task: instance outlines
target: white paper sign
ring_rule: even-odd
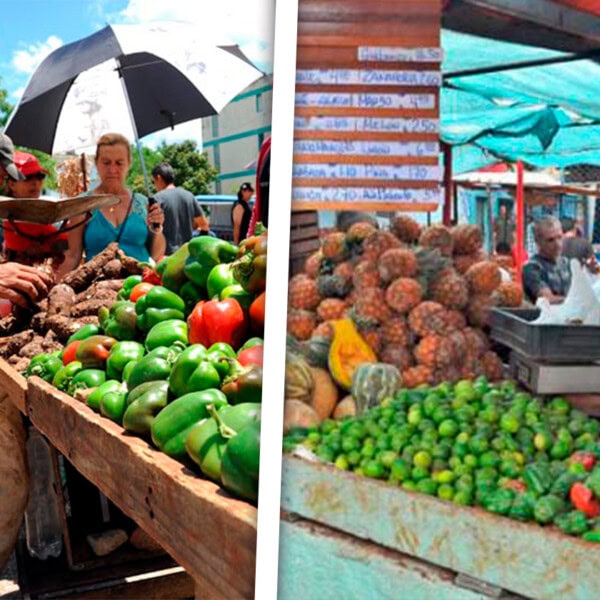
[[[442,80],[440,71],[418,71],[366,69],[362,70],[350,69],[327,69],[323,70],[315,69],[298,69],[296,73],[296,83],[312,85],[388,85],[411,86],[441,86]]]
[[[345,93],[310,92],[295,93],[295,107],[327,107],[389,109],[433,109],[435,105],[435,98],[433,94],[398,94],[376,93],[361,93],[357,94]]]
[[[407,48],[379,46],[363,46],[358,48],[357,56],[359,61],[368,61],[391,62],[395,61],[402,62],[441,62],[443,58],[443,53],[442,49],[438,47],[418,48]]]
[[[367,117],[295,117],[294,126],[297,131],[341,131],[350,132],[354,131],[375,132],[418,133],[437,133],[439,129],[439,123],[438,119],[422,118],[413,119],[401,118]]]
[[[387,180],[440,181],[441,177],[441,169],[437,166],[403,165],[399,166],[395,165],[332,164],[321,164],[299,163],[293,165],[292,177],[297,178],[322,179],[334,178],[339,179],[368,179]]]
[[[324,155],[328,154],[357,156],[361,155],[376,156],[397,156],[434,157],[439,155],[439,145],[435,142],[403,142],[379,141],[312,140],[295,140],[293,148],[295,154],[317,154]]]
[[[352,202],[371,203],[387,202],[423,204],[439,203],[442,197],[443,188],[420,189],[392,188],[374,188],[320,187],[292,187],[292,198],[294,202]]]

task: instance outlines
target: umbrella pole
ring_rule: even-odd
[[[525,229],[524,206],[524,169],[523,162],[519,160],[516,164],[517,177],[516,204],[516,263],[516,276],[518,284],[522,282],[522,270],[524,261]]]
[[[129,114],[132,127],[134,134],[136,145],[140,159],[141,168],[142,168],[147,195],[150,196],[151,194],[148,175],[143,156],[141,144],[139,138],[135,121],[126,85],[121,72],[121,67],[119,59],[115,57],[115,61],[117,65],[117,69],[121,80],[124,96]]]

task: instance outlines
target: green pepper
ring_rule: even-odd
[[[102,333],[100,326],[90,323],[82,326],[74,333],[69,337],[65,346],[66,347],[74,341],[80,341],[92,336],[93,335],[98,335]]]
[[[77,372],[69,383],[67,390],[68,394],[74,396],[77,390],[84,389],[95,388],[106,382],[106,374],[103,370],[90,368],[90,369],[83,368],[83,369]]]
[[[119,424],[121,424],[126,407],[126,402],[127,388],[125,383],[122,383],[117,390],[109,391],[102,396],[100,403],[100,410],[101,414]]]
[[[509,488],[498,488],[487,496],[483,505],[486,510],[499,514],[506,515],[508,514],[512,506],[513,501],[515,497],[515,491]]]
[[[534,513],[534,509],[536,501],[536,497],[530,492],[524,492],[516,495],[514,499],[508,515],[510,517],[522,521],[529,521],[533,519]]]
[[[129,392],[126,399],[127,407],[123,416],[123,427],[129,431],[144,436],[149,436],[152,423],[157,414],[167,405],[168,399],[168,390],[169,386],[167,381],[152,381],[141,384]]]
[[[179,295],[184,301],[186,315],[190,313],[198,302],[206,299],[206,294],[204,289],[196,285],[192,281],[188,281],[182,285],[179,291]]]
[[[211,416],[197,428],[193,429],[188,435],[185,443],[188,456],[198,465],[205,476],[219,483],[221,475],[221,464],[222,456],[229,439],[246,426],[260,418],[261,410],[261,405],[246,403],[233,406],[224,406],[218,410],[214,407],[209,407],[208,410]]]
[[[151,328],[146,337],[145,344],[147,350],[150,351],[160,346],[170,346],[176,342],[180,342],[186,346],[188,342],[188,330],[186,321],[175,319],[170,319],[158,323]]]
[[[550,492],[564,499],[566,499],[573,484],[584,479],[584,477],[568,470],[566,470],[554,480],[550,488]]]
[[[267,234],[250,237],[246,239],[240,244],[239,257],[233,264],[234,275],[243,288],[249,292],[254,293],[259,293],[264,291],[266,283],[267,255]]]
[[[207,283],[208,277],[213,267],[222,263],[230,263],[237,257],[238,251],[238,247],[227,241],[207,236],[201,236],[191,240],[188,245],[189,247],[189,258],[185,261],[184,270],[185,277],[196,285],[205,288]]]
[[[578,510],[574,510],[567,513],[561,514],[557,516],[554,522],[563,532],[569,535],[580,535],[588,531],[589,527],[588,520],[585,514]]]
[[[59,357],[60,351],[48,354],[38,354],[32,358],[25,372],[25,377],[37,376],[50,383],[56,373],[63,365],[61,358]]]
[[[236,352],[231,345],[224,342],[217,342],[213,344],[207,349],[209,354],[213,352],[218,352],[233,359],[237,358]]]
[[[124,280],[122,287],[117,294],[117,300],[129,300],[130,295],[133,288],[138,284],[142,282],[142,275],[131,275]]]
[[[117,341],[116,339],[108,336],[101,335],[97,335],[84,339],[78,346],[76,352],[76,359],[82,363],[84,369],[95,368],[104,368],[111,349]]]
[[[222,289],[219,295],[219,299],[222,300],[229,298],[233,298],[237,300],[242,308],[245,312],[249,311],[251,305],[255,298],[255,295],[245,290],[238,282]]]
[[[157,274],[161,277],[162,285],[169,290],[178,294],[180,293],[182,286],[186,283],[187,279],[184,272],[184,265],[189,256],[188,243],[184,243],[173,255],[164,258],[157,264],[156,269]]]
[[[216,297],[220,299],[221,292],[226,288],[237,283],[234,276],[230,263],[223,263],[214,266],[209,273],[206,284],[208,298],[211,299]]]
[[[552,522],[564,509],[565,505],[562,499],[552,493],[538,498],[534,508],[534,517],[537,522],[541,524],[546,524]]]
[[[200,422],[205,420],[209,415],[207,407],[211,405],[218,407],[227,405],[227,401],[225,395],[217,389],[206,389],[202,391],[193,392],[180,397],[169,404],[158,413],[151,426],[151,435],[153,443],[162,451],[168,455],[178,459],[186,458],[185,441],[188,433]]]
[[[96,412],[100,412],[101,402],[103,396],[108,393],[118,391],[122,385],[120,381],[112,379],[109,379],[94,389],[86,399],[86,405]]]
[[[250,365],[247,367],[241,367],[238,362],[232,370],[230,374],[224,381],[221,389],[227,397],[230,404],[238,404],[244,402],[260,403],[262,396],[262,383],[263,373],[261,368],[256,365]]]
[[[546,493],[551,487],[553,483],[553,478],[548,465],[549,464],[537,462],[526,466],[523,472],[523,477],[529,491],[533,492],[536,496],[540,496]]]
[[[213,364],[207,358],[207,352],[205,347],[200,344],[193,344],[187,348],[179,355],[172,368],[169,378],[169,384],[170,390],[176,398],[192,392],[204,390],[212,388],[219,388],[221,384],[221,378],[218,371]]]
[[[228,442],[222,457],[221,474],[221,482],[227,490],[247,500],[254,502],[258,501],[258,489],[260,454],[260,421],[256,421],[247,426],[239,432]]]
[[[138,328],[147,333],[155,324],[172,319],[184,320],[185,303],[182,298],[173,292],[162,286],[154,286],[143,296],[138,299],[135,305],[135,309],[138,316],[137,320]]]
[[[144,356],[145,350],[143,345],[134,341],[118,341],[111,349],[106,362],[106,375],[111,379],[122,379],[124,369],[129,362],[138,361]]]
[[[109,308],[105,307],[101,307],[98,312],[99,321],[106,335],[113,337],[118,340],[134,340],[138,337],[137,316],[135,309],[135,303],[127,301],[117,301]]]
[[[132,390],[142,383],[149,381],[167,380],[171,372],[171,367],[183,349],[178,345],[174,345],[170,347],[160,347],[153,350],[147,354],[134,365],[127,378],[127,385],[129,390]]]
[[[595,467],[590,474],[587,480],[586,484],[588,488],[592,490],[592,491],[596,497],[600,498],[600,467]]]
[[[588,531],[584,533],[583,532],[582,538],[587,541],[596,543],[600,543],[600,529],[593,529],[595,530]]]
[[[75,360],[60,368],[55,374],[52,380],[52,385],[60,390],[65,391],[67,390],[70,383],[73,378],[82,368],[82,362]]]

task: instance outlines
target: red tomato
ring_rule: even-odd
[[[76,360],[76,352],[78,347],[82,340],[77,340],[72,342],[65,348],[62,355],[62,360],[64,366]]]
[[[245,349],[239,352],[238,357],[238,362],[243,366],[256,365],[262,368],[263,366],[263,345],[257,345]]]
[[[136,302],[139,298],[146,295],[150,289],[155,285],[147,282],[142,282],[137,284],[133,287],[131,291],[129,300],[132,302]]]

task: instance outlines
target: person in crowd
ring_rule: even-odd
[[[158,261],[165,253],[166,241],[162,231],[164,220],[164,214],[158,203],[150,205],[145,195],[132,192],[126,185],[126,178],[131,165],[131,150],[129,142],[123,135],[116,133],[106,133],[98,140],[95,158],[95,162],[100,184],[87,194],[112,194],[118,196],[119,203],[92,211],[92,218],[85,224],[85,215],[70,220],[69,226],[80,224],[69,231],[68,248],[64,262],[58,272],[61,276],[76,268],[84,255],[87,262],[114,242],[118,242],[120,248],[126,255],[144,262],[152,258]]]
[[[248,230],[242,237],[249,237],[255,234],[257,224],[260,222],[264,227],[268,227],[269,203],[270,169],[271,143],[271,136],[268,136],[263,142],[260,149],[257,161],[256,187],[257,189]]]
[[[592,245],[588,239],[582,236],[580,231],[578,230],[576,220],[566,217],[561,219],[561,223],[564,234],[562,255],[569,259],[577,258],[582,264],[594,257],[594,253]]]
[[[6,219],[1,223],[4,234],[4,256],[8,259],[24,264],[39,264],[51,259],[53,268],[57,268],[64,259],[64,252],[67,246],[67,234],[59,231],[55,225],[46,225],[16,221]],[[9,180],[7,184],[7,195],[12,198],[23,199],[38,199],[41,195],[44,181],[48,171],[42,167],[36,156],[26,152],[14,151],[14,162],[24,179],[19,181]]]
[[[28,301],[36,301],[46,296],[52,284],[52,278],[47,274],[33,267],[13,262],[0,262],[0,298],[10,301],[17,305],[26,306]],[[8,180],[18,181],[25,179],[14,163],[14,147],[12,141],[7,135],[0,133],[0,191]]]
[[[185,189],[175,185],[175,172],[170,164],[163,162],[152,169],[152,180],[157,191],[154,197],[161,207],[164,214],[164,234],[166,241],[166,254],[171,254],[177,251],[179,247],[191,239],[195,230],[200,228],[200,234],[208,234],[209,224],[204,212],[192,193]]]
[[[535,303],[538,298],[546,298],[552,303],[559,303],[563,301],[569,289],[571,281],[571,272],[568,258],[562,255],[563,241],[563,233],[560,221],[554,216],[545,216],[535,222],[534,232],[537,249],[537,253],[533,255],[523,269],[523,288],[528,298]]]
[[[238,244],[247,237],[252,214],[252,210],[249,203],[255,191],[250,182],[245,182],[240,187],[237,194],[237,200],[232,204],[231,214],[233,233],[233,243]]]

